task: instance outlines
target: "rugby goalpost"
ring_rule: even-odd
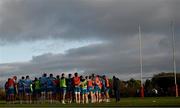
[[[143,71],[143,61],[142,48],[142,37],[141,30],[141,26],[140,23],[138,27],[139,33],[139,51],[140,65],[140,76],[141,82],[140,95],[143,99],[144,97],[144,89],[142,76],[143,77],[142,75]]]
[[[177,97],[179,96],[178,91],[177,77],[176,74],[177,73],[176,66],[176,46],[175,39],[174,26],[174,22],[172,21],[170,25],[171,25],[172,40],[173,57],[173,69],[174,77],[175,91],[175,96]],[[140,97],[144,98],[144,92],[143,77],[143,61],[142,46],[142,37],[141,26],[139,23],[138,28],[139,33],[138,31],[139,37],[139,53],[140,67],[140,74],[141,84],[140,93]]]
[[[174,23],[172,20],[171,24],[171,28],[172,38],[172,42],[173,56],[173,67],[174,77],[174,81],[175,87],[176,97],[178,97],[178,88],[176,74],[177,73],[176,66],[176,47],[175,38],[174,27]]]

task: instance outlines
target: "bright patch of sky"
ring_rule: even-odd
[[[55,40],[42,40],[40,41],[30,42],[26,42],[18,44],[0,46],[0,63],[5,63],[20,62],[27,61],[32,59],[32,56],[37,56],[46,53],[65,53],[65,51],[72,48],[76,48],[93,44],[101,43],[101,41],[95,40],[89,40],[77,41],[73,41]]]

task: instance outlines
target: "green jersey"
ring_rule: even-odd
[[[82,89],[87,89],[87,80],[85,80],[81,82],[81,85]]]
[[[66,82],[66,78],[61,78],[60,81],[60,87],[67,87]]]
[[[40,89],[40,82],[41,81],[37,80],[34,82],[35,88],[35,90]]]

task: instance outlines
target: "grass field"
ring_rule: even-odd
[[[170,97],[158,97],[154,98],[150,97],[151,98],[145,97],[147,98],[121,98],[121,101],[118,103],[117,104],[113,98],[110,103],[105,103],[89,104],[74,104],[76,103],[70,104],[66,104],[64,105],[59,103],[55,104],[47,104],[49,103],[45,104],[6,104],[5,101],[0,101],[0,107],[121,107],[119,106],[123,107],[127,107],[125,106],[132,107],[139,107],[144,106],[155,107],[153,106],[164,107],[166,106],[171,107],[180,106],[180,98]]]

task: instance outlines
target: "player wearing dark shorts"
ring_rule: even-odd
[[[73,87],[73,83],[72,74],[69,74],[66,82],[67,84],[67,99],[68,103],[71,103],[72,101]]]
[[[66,78],[64,73],[63,73],[60,80],[60,85],[62,97],[62,104],[65,104],[65,98],[67,89]]]
[[[54,80],[55,84],[55,88],[56,92],[55,96],[56,100],[61,101],[60,98],[61,100],[60,95],[60,91],[61,93],[60,88],[60,77],[61,76],[57,75],[55,81]]]
[[[106,102],[110,102],[109,97],[109,89],[110,87],[109,80],[104,74],[103,78],[105,81],[105,87],[104,85],[105,89]]]
[[[25,83],[25,77],[23,75],[22,77],[18,82],[18,86],[17,84],[18,89],[18,93],[20,104],[22,104],[24,99],[24,91],[25,87],[24,89]]]
[[[14,84],[14,100],[15,102],[18,94],[18,89],[17,84],[18,86],[17,77],[18,76],[13,76]]]
[[[47,78],[47,98],[50,104],[51,103],[53,102],[53,98],[52,95],[54,91],[55,87],[54,89],[54,83],[55,77],[54,79],[53,74],[49,74],[51,75]]]
[[[101,86],[102,84],[101,89],[101,95],[102,101],[105,101],[106,98],[105,93],[106,87],[105,80],[102,76],[101,78]]]
[[[41,95],[41,88],[40,79],[36,78],[35,77],[34,84],[34,89],[35,101],[38,103],[40,99]]]
[[[8,95],[9,101],[10,103],[14,103],[15,99],[14,100],[15,88],[15,83],[13,79],[11,78],[9,78],[8,81]]]
[[[45,103],[46,97],[46,93],[47,89],[46,91],[47,87],[47,74],[45,72],[41,78],[40,77],[41,89],[41,102],[44,103]]]
[[[30,103],[31,105],[32,101],[32,80],[28,77],[30,76],[26,76],[25,83],[25,91],[26,103]]]

